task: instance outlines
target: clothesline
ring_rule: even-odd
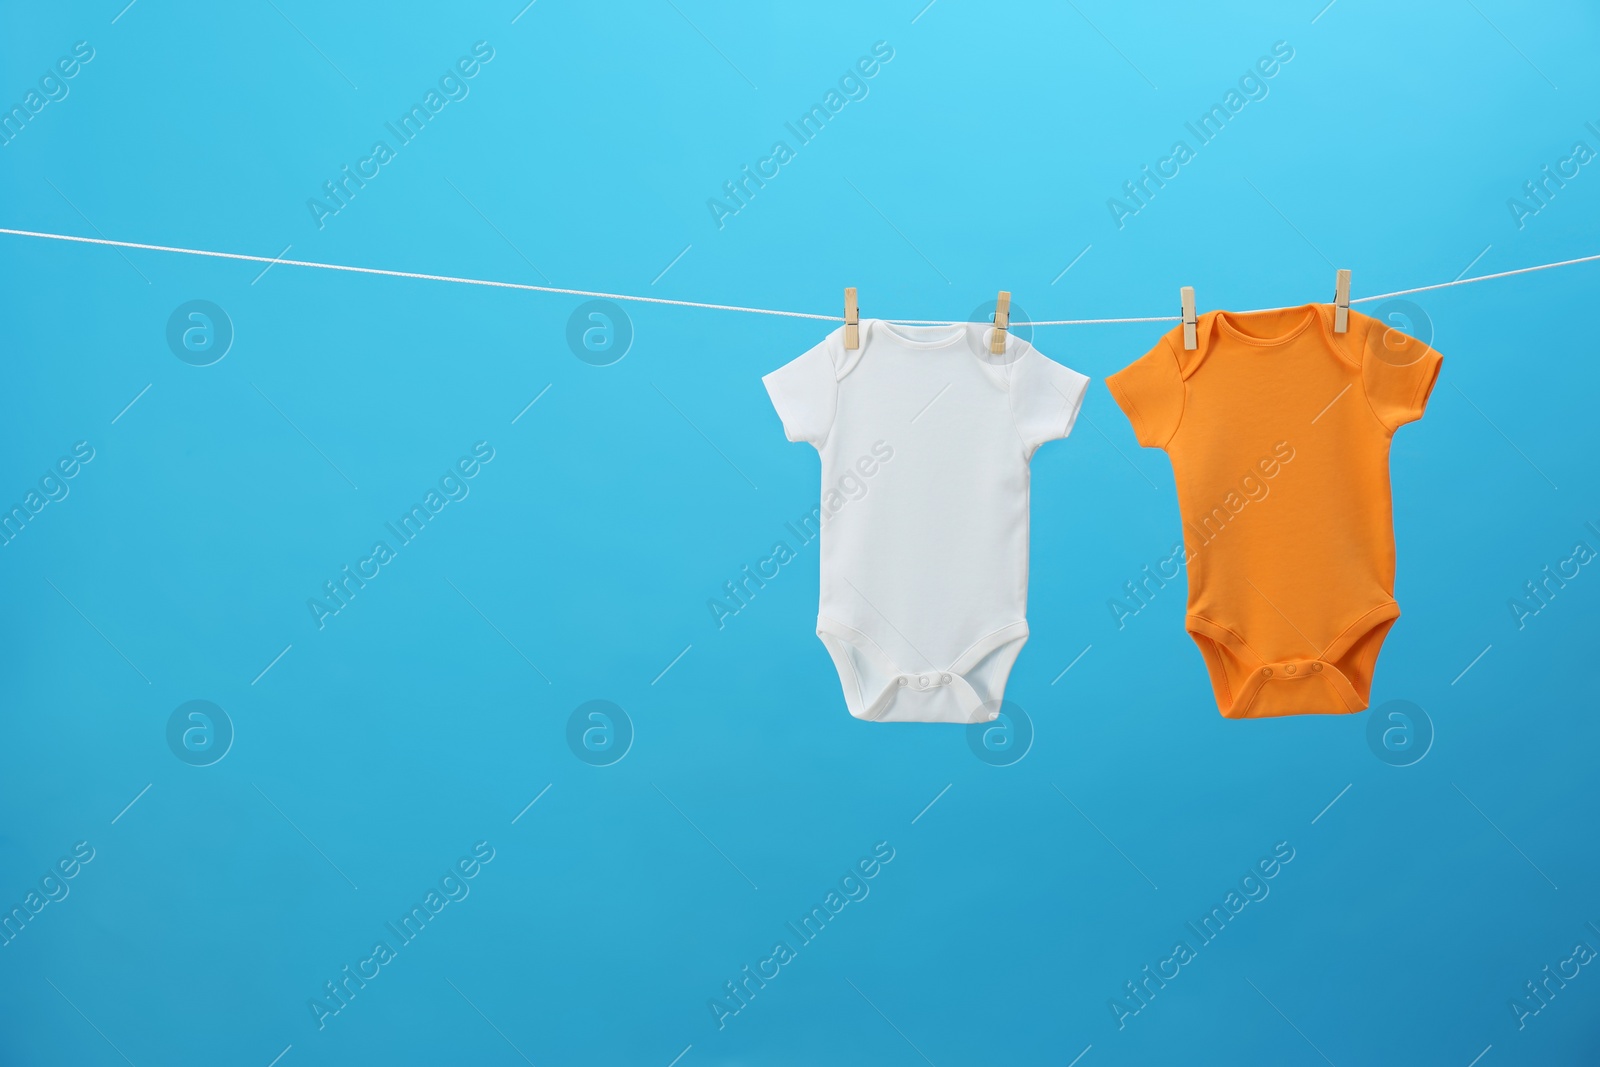
[[[624,301],[842,323],[844,316],[721,304],[471,278],[189,248],[5,228],[0,228],[0,234],[121,248],[354,273]],[[1350,304],[1366,303],[1600,260],[1600,254],[1581,257],[1351,299]],[[1020,321],[1012,318],[1011,327],[1069,326],[1138,323],[1181,322],[1181,315]],[[895,319],[890,321],[912,325],[954,325],[953,320],[921,320]]]

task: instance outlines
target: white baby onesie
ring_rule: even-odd
[[[1047,358],[1009,333],[1004,355],[990,355],[988,324],[912,327],[864,319],[857,350],[845,349],[842,328],[763,380],[789,439],[814,444],[822,462],[819,633],[836,666],[851,715],[867,720],[971,723],[997,718],[1009,672],[1027,637],[1030,457],[1040,444],[1070,433],[1089,379]]]

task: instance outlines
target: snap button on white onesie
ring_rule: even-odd
[[[988,324],[912,327],[864,319],[857,350],[844,349],[842,329],[763,379],[789,440],[810,442],[822,457],[819,635],[835,663],[851,715],[870,720],[970,723],[996,717],[1014,659],[1027,639],[1026,606],[1029,540],[1029,460],[1041,442],[1068,436],[1089,381],[1008,333],[1005,355],[990,355]]]

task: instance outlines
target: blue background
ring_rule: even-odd
[[[758,378],[819,340],[828,323],[628,303],[632,348],[608,367],[578,358],[566,335],[580,298],[0,236],[0,495],[9,509],[81,440],[95,455],[0,553],[6,656],[0,895],[9,911],[81,840],[95,855],[0,951],[0,1062],[22,1064],[1061,1064],[1583,1064],[1600,1058],[1600,974],[1586,966],[1520,1027],[1510,1001],[1600,932],[1594,649],[1600,578],[1590,564],[1520,627],[1509,602],[1582,541],[1600,549],[1593,264],[1413,296],[1446,366],[1426,418],[1397,434],[1393,461],[1402,617],[1381,657],[1372,700],[1420,706],[1386,749],[1359,716],[1237,722],[1218,717],[1175,582],[1120,627],[1109,603],[1180,536],[1169,463],[1139,448],[1100,380],[1148,349],[1165,324],[1039,327],[1039,348],[1096,379],[1075,434],[1035,456],[1030,638],[1007,695],[1035,732],[1029,751],[974,749],[964,728],[855,722],[819,641],[814,543],[719,628],[707,604],[817,502],[817,458],[785,440]],[[1600,126],[1592,7],[1473,2],[1150,5],[731,3],[356,5],[97,1],[0,15],[0,102],[9,110],[80,40],[95,56],[0,152],[0,226],[589,290],[838,314],[842,286],[859,285],[865,315],[959,320],[1005,287],[1034,319],[1174,314],[1179,285],[1196,285],[1201,307],[1254,308],[1328,299],[1336,266],[1353,268],[1356,297],[1600,252],[1600,173],[1589,163],[1520,227],[1506,202]],[[320,629],[307,605],[480,440],[495,450],[469,487]],[[1294,58],[1121,229],[1106,205],[1280,40]],[[469,888],[320,1028],[310,1004],[481,840],[495,851]],[[323,227],[306,205],[481,40],[494,58]],[[881,841],[895,851],[869,888],[720,1028],[710,1004]],[[1295,859],[1136,1015],[1109,1006],[1281,841]],[[235,334],[225,359],[197,368],[168,347],[168,317],[196,298],[223,308]],[[235,736],[222,760],[198,768],[167,740],[173,710],[194,699],[220,706]],[[785,130],[881,40],[894,55],[809,145]],[[706,202],[782,138],[796,156],[719,229]],[[575,708],[612,701],[615,764],[594,767],[567,740]]]

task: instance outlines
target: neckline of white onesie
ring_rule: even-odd
[[[1015,358],[1025,342],[1009,332],[1006,337],[1006,354],[1002,356],[991,355],[989,349],[993,326],[986,323],[965,323],[942,325],[916,325],[898,324],[879,319],[862,320],[862,349],[847,354],[860,358],[860,354],[876,340],[884,340],[903,350],[926,352],[946,350],[963,345],[970,355],[981,362],[993,364],[1008,363]]]
[[[911,325],[897,325],[884,320],[872,320],[879,331],[888,338],[907,347],[922,349],[935,349],[953,346],[968,338],[969,324],[915,326]]]

